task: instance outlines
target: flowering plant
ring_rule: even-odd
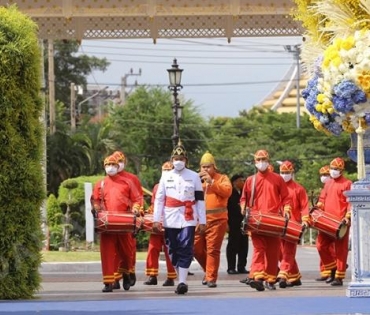
[[[313,75],[309,81],[306,88],[302,91],[302,95],[305,100],[305,105],[310,115],[310,119],[316,129],[323,131],[329,134],[339,135],[343,130],[352,134],[358,126],[360,121],[364,123],[364,126],[370,126],[370,30],[355,31],[353,35],[345,37],[338,37],[333,40],[332,44],[325,49],[322,56],[316,60]]]

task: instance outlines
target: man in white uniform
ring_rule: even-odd
[[[184,294],[189,290],[186,281],[188,274],[188,270],[193,259],[193,249],[196,226],[199,233],[203,233],[205,229],[206,219],[206,215],[203,190],[199,174],[186,168],[187,156],[185,148],[179,143],[174,149],[171,155],[171,162],[173,163],[174,169],[170,171],[163,173],[159,184],[154,203],[153,224],[153,230],[159,232],[161,228],[161,222],[165,230],[165,241],[171,261],[176,270],[178,275],[179,283],[175,292],[178,294]]]

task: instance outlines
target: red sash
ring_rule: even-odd
[[[165,206],[170,207],[176,207],[185,206],[185,220],[187,221],[194,220],[193,214],[193,210],[192,205],[196,204],[195,203],[195,200],[191,201],[189,200],[185,201],[181,201],[177,199],[167,196],[166,197]]]

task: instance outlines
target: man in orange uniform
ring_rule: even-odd
[[[280,175],[268,170],[269,160],[269,155],[267,151],[263,150],[258,150],[254,156],[255,165],[258,171],[256,174],[248,177],[243,188],[241,199],[241,204],[242,214],[246,215],[247,210],[252,215],[264,214],[267,215],[281,216],[280,209],[283,208],[284,214],[287,218],[290,218],[291,208],[291,200],[288,189],[283,179]],[[258,291],[264,291],[265,287],[270,290],[276,290],[275,285],[278,268],[280,241],[280,237],[260,234],[251,232],[251,238],[253,245],[253,252],[250,271],[250,286]]]
[[[227,175],[220,174],[216,166],[214,157],[207,151],[202,157],[200,163],[201,170],[199,174],[201,178],[205,197],[206,215],[207,220],[205,233],[201,235],[196,233],[194,245],[194,256],[206,274],[202,283],[212,289],[217,286],[218,271],[220,263],[220,256],[222,243],[228,226],[228,214],[227,205],[228,199],[231,195],[232,191],[232,185]]]
[[[95,217],[99,211],[104,211],[108,214],[130,214],[130,191],[128,186],[123,185],[118,172],[119,165],[117,159],[113,156],[109,156],[104,160],[104,165],[107,176],[103,180],[98,182],[94,186],[92,197],[93,213]],[[118,254],[124,272],[123,276],[124,280],[124,287],[127,291],[130,288],[129,269],[131,265],[132,258],[132,237],[130,233],[121,234],[111,233],[100,233],[100,249],[104,288],[103,292],[113,292],[114,274],[116,267],[114,259],[114,255]]]
[[[345,165],[344,160],[340,158],[336,158],[330,162],[330,174],[331,178],[326,183],[320,194],[317,206],[329,214],[334,215],[343,221],[343,223],[349,226],[351,218],[350,205],[343,193],[343,192],[351,189],[352,182],[343,176],[343,172]],[[326,235],[325,233],[319,232],[318,239],[318,249],[325,271],[331,271],[331,278],[335,278],[331,283],[332,286],[342,286],[346,271],[349,240],[349,227],[343,238],[339,240]],[[335,260],[330,253],[330,247],[334,243],[336,258]],[[329,283],[329,279],[325,282]]]
[[[129,190],[129,194],[127,197],[129,202],[129,206],[134,213],[138,216],[144,214],[143,210],[143,206],[144,202],[143,193],[140,181],[137,176],[131,173],[124,170],[127,163],[126,157],[123,152],[119,151],[115,151],[112,155],[116,158],[119,164],[118,172],[119,178],[123,185],[128,186]],[[134,233],[129,235],[131,235],[132,249],[131,258],[131,262],[129,270],[130,282],[130,286],[134,286],[136,282],[136,275],[135,271],[136,261],[136,236]],[[114,257],[117,268],[115,274],[115,282],[112,289],[119,289],[120,287],[119,280],[122,278],[126,271],[121,265],[118,254]],[[123,283],[124,289],[127,288],[127,284]]]
[[[148,250],[146,262],[146,267],[145,274],[150,277],[144,282],[144,285],[157,285],[157,278],[159,271],[159,255],[163,247],[163,250],[165,255],[167,270],[167,278],[163,284],[163,286],[174,286],[174,280],[177,276],[176,272],[171,262],[165,242],[164,235],[160,234],[151,233],[149,240]],[[151,204],[147,212],[148,214],[152,214],[153,212],[154,203],[156,192],[158,188],[158,184],[156,184],[153,189],[152,193]],[[172,163],[168,161],[162,165],[162,173],[173,169]]]
[[[329,270],[325,270],[324,266],[321,259],[320,260],[320,277],[315,279],[317,281],[325,281],[329,279],[330,278],[330,282],[334,280],[335,279],[329,276],[331,275],[331,271]],[[320,180],[323,185],[330,179],[330,168],[328,164],[324,166],[319,169]],[[335,253],[334,244],[328,249],[330,249],[330,253],[332,257],[332,260],[336,260],[335,255]],[[319,240],[316,240],[316,249],[320,248]]]
[[[292,208],[290,220],[300,223],[303,221],[305,226],[308,226],[309,217],[308,212],[308,196],[305,189],[299,184],[293,180],[294,166],[290,161],[284,161],[280,166],[280,174],[287,185],[291,200]],[[278,276],[279,280],[279,287],[283,288],[301,285],[301,275],[296,260],[297,242],[293,242],[283,239],[281,239],[281,245],[282,259],[280,265],[280,270]]]

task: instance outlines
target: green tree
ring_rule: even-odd
[[[41,256],[40,252],[42,237],[40,211],[45,195],[41,163],[43,143],[42,139],[44,130],[40,122],[43,106],[39,93],[41,88],[40,73],[41,58],[38,43],[36,24],[17,10],[14,5],[8,8],[0,7],[0,136],[1,142],[0,159],[1,163],[0,188],[0,299],[22,299],[31,298],[40,286],[41,278],[38,270],[41,262]]]
[[[120,150],[126,154],[129,160],[128,169],[139,176],[144,186],[150,188],[157,182],[160,177],[160,168],[164,161],[168,160],[172,151],[172,142],[171,138],[173,131],[172,97],[171,93],[159,88],[150,88],[140,87],[129,97],[125,106],[112,108],[107,119],[111,127],[112,132],[111,135]],[[207,127],[207,123],[201,116],[198,111],[193,105],[191,101],[183,100],[181,105],[184,106],[183,111],[183,119],[180,125],[180,137],[190,157],[190,167],[194,166],[194,160],[198,165],[198,156],[203,150],[210,132]]]
[[[84,54],[78,54],[79,46],[79,42],[74,40],[54,41],[54,66],[55,82],[58,82],[55,86],[55,98],[66,105],[68,110],[65,113],[67,120],[69,116],[69,108],[71,91],[70,90],[70,84],[73,83],[77,86],[82,86],[86,91],[87,82],[87,78],[94,70],[105,71],[110,64],[105,57],[101,59],[93,56],[88,56]],[[47,49],[48,45],[45,45],[45,75],[47,81],[48,79],[48,56]],[[77,95],[77,103],[82,100],[82,96]]]

